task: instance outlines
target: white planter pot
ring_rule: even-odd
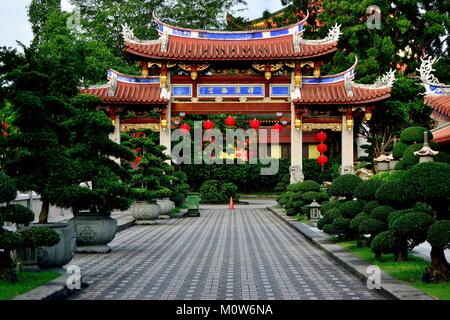
[[[107,244],[113,240],[116,234],[117,228],[117,220],[112,218],[109,213],[74,213],[74,217],[69,221],[69,225],[76,234],[77,243],[76,252],[83,253],[107,253],[111,251],[111,249]]]
[[[174,208],[175,210],[175,205],[173,201],[172,201],[168,198],[164,198],[166,199],[157,199],[157,203],[160,205],[161,209],[160,215],[166,215],[170,213]]]
[[[156,203],[149,203],[145,201],[136,201],[132,209],[132,217],[136,220],[136,224],[146,225],[149,224],[157,224],[156,220],[159,216],[161,212],[161,206]]]

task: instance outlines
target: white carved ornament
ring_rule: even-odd
[[[382,76],[381,76],[372,84],[358,84],[354,83],[353,86],[362,88],[375,89],[384,88],[388,88],[392,87],[393,84],[396,79],[395,76],[395,70],[391,69],[387,72],[387,73]]]
[[[341,25],[339,25],[336,23],[328,32],[327,36],[325,38],[317,40],[308,40],[304,39],[299,36],[299,40],[301,43],[310,44],[317,44],[333,42],[337,42],[339,41],[340,35],[342,35],[341,29]],[[294,36],[294,40],[295,42],[295,38]]]
[[[169,34],[167,30],[164,30],[159,39],[155,40],[141,40],[135,37],[133,30],[126,24],[122,24],[122,32],[121,32],[125,42],[129,42],[141,44],[161,44],[161,49],[160,47],[161,52],[166,52],[168,46]]]
[[[450,86],[440,83],[439,80],[432,73],[436,70],[432,66],[440,59],[429,56],[421,59],[421,65],[419,69],[415,69],[419,72],[421,81],[426,90],[426,94],[450,94]],[[433,91],[429,85],[433,85],[439,87]]]

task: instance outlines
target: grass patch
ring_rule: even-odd
[[[309,219],[304,215],[298,215],[298,214],[292,217],[292,218],[299,222],[306,223],[310,222],[309,221]]]
[[[348,250],[361,259],[371,264],[379,266],[381,270],[382,270],[399,280],[403,281],[423,292],[437,299],[444,300],[450,300],[450,283],[429,284],[422,282],[422,276],[425,271],[425,268],[429,266],[430,262],[418,257],[411,255],[407,258],[410,260],[403,262],[395,262],[393,254],[383,254],[381,260],[376,260],[370,248],[360,248],[356,246],[356,241],[337,242],[335,238],[331,240],[336,241],[336,244]]]
[[[21,272],[19,275],[19,281],[15,283],[12,283],[8,281],[0,281],[0,300],[9,300],[19,295],[27,292],[48,282],[59,277],[61,274],[57,272],[49,271],[42,271],[40,272]]]

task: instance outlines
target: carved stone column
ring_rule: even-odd
[[[294,103],[291,103],[291,168],[290,166],[291,181],[289,182],[294,183],[303,182],[304,179],[302,163],[303,159],[302,154],[303,147],[302,149],[302,128],[296,128],[295,123],[297,119],[297,113],[295,109]]]
[[[354,173],[354,145],[353,120],[351,114],[351,109],[342,115],[342,122],[341,145],[341,174]]]

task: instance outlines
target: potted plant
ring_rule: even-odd
[[[164,153],[165,148],[154,143],[151,132],[138,132],[140,133],[130,135],[128,140],[123,143],[133,149],[136,156],[134,169],[131,169],[131,185],[133,189],[133,196],[135,202],[132,208],[132,215],[137,224],[155,224],[161,212],[161,204],[163,205],[166,213],[169,209],[166,203],[161,202],[158,204],[157,199],[167,198],[171,196],[171,190],[165,186],[170,185],[172,167],[164,161],[170,160],[170,157]]]
[[[77,95],[71,102],[72,107],[77,114],[66,123],[72,134],[70,148],[68,152],[71,159],[71,184],[64,187],[64,192],[58,194],[59,198],[57,202],[63,207],[72,209],[74,216],[68,223],[76,234],[77,246],[77,252],[90,253],[108,253],[112,249],[107,245],[114,239],[117,229],[117,221],[111,217],[112,211],[117,210],[126,211],[132,203],[132,195],[128,183],[130,175],[120,164],[118,159],[131,160],[133,155],[128,149],[112,141],[109,136],[115,131],[110,119],[104,112],[95,110],[101,102],[98,98],[88,95]]]
[[[21,69],[7,75],[13,84],[10,89],[9,96],[11,103],[11,111],[9,117],[9,134],[1,136],[2,165],[5,171],[14,181],[17,188],[23,192],[34,191],[38,193],[42,202],[38,223],[29,225],[32,227],[44,227],[53,229],[59,236],[60,242],[55,246],[45,246],[37,249],[37,262],[40,267],[59,267],[65,265],[73,258],[75,251],[75,238],[67,223],[49,223],[49,217],[50,205],[54,203],[55,195],[63,191],[67,178],[70,173],[70,160],[67,154],[67,142],[70,134],[64,126],[63,122],[71,115],[71,110],[65,103],[50,92],[50,78],[46,75],[38,72]]]
[[[46,246],[51,247],[59,243],[59,234],[52,229],[44,227],[37,227],[31,228],[27,226],[34,220],[34,213],[26,207],[16,204],[9,203],[16,198],[17,191],[14,184],[13,180],[0,171],[0,202],[2,205],[0,208],[0,280],[6,279],[14,281],[17,277],[17,267],[14,257],[15,250],[23,250],[20,252],[25,253],[27,248],[29,250],[35,249],[40,246]],[[16,225],[16,231],[8,230],[3,227],[5,221]]]

